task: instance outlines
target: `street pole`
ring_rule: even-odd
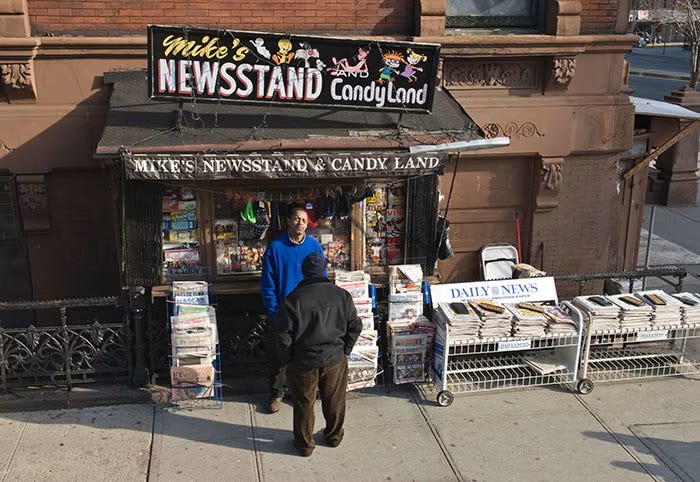
[[[645,269],[649,267],[650,253],[651,250],[652,236],[654,225],[656,205],[652,205],[649,225],[648,232],[647,246],[646,246],[644,266]],[[644,290],[646,286],[646,277],[642,277],[642,290]]]

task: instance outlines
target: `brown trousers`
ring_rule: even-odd
[[[318,387],[322,404],[322,409],[326,424],[324,434],[327,440],[332,443],[339,443],[343,436],[343,426],[345,415],[348,366],[346,357],[341,363],[326,367],[310,367],[301,362],[290,363],[286,370],[288,389],[293,399],[293,428],[295,444],[298,449],[311,449],[315,447],[313,435],[315,421],[314,406]]]

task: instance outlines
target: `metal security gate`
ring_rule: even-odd
[[[65,385],[70,389],[73,384],[98,381],[130,380],[132,372],[131,332],[129,326],[129,315],[120,298],[116,297],[93,298],[21,302],[0,302],[0,387],[4,390],[18,386]],[[32,310],[38,325],[16,328],[4,328],[3,319],[7,320],[14,314]]]

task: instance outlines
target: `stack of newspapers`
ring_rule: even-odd
[[[372,299],[369,295],[369,275],[361,271],[350,271],[336,270],[335,275],[335,284],[349,292],[352,296],[358,315],[362,322],[362,331],[348,359],[348,391],[366,387],[371,387],[375,385],[375,379],[377,375],[379,350],[377,344],[377,330],[375,329]]]
[[[620,327],[623,329],[630,329],[651,328],[651,319],[653,315],[653,307],[635,295],[629,294],[619,294],[617,295],[610,295],[606,297],[620,308],[619,315]]]
[[[672,296],[681,302],[682,320],[684,324],[689,325],[700,324],[700,293],[683,292],[681,293],[677,293]]]
[[[652,311],[651,323],[654,328],[669,326],[677,326],[681,324],[682,320],[682,309],[683,303],[676,298],[668,294],[661,290],[650,290],[646,291],[635,292],[635,296],[651,307]]]
[[[590,330],[593,332],[599,331],[616,330],[620,329],[620,307],[602,295],[593,295],[591,296],[578,296],[573,299],[574,304],[588,314],[590,321]]]
[[[214,395],[215,368],[213,363],[216,359],[218,338],[215,308],[209,304],[208,283],[199,281],[172,282],[170,327],[171,335],[171,401],[182,401],[197,398],[208,398]]]

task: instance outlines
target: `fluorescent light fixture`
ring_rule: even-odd
[[[508,146],[510,142],[509,137],[496,137],[498,138],[480,139],[469,141],[460,141],[449,143],[430,145],[418,145],[409,147],[409,151],[411,154],[415,154],[427,152],[443,152],[447,151],[456,152],[494,148]]]

